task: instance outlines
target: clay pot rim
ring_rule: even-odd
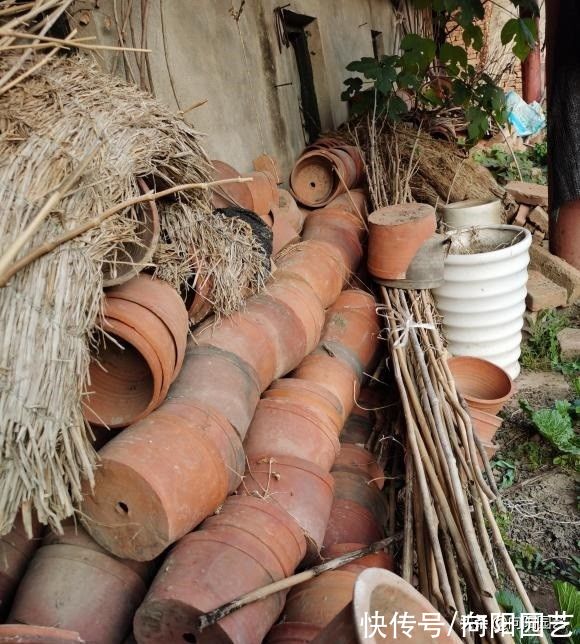
[[[516,390],[515,383],[504,369],[489,361],[481,358],[470,356],[452,356],[446,361],[453,377],[455,378],[452,367],[453,364],[466,363],[475,366],[474,373],[478,372],[477,366],[495,371],[497,376],[502,379],[504,385],[509,385],[508,391],[502,396],[495,398],[480,398],[464,393],[461,394],[467,402],[472,402],[476,404],[489,405],[504,403],[512,397]]]
[[[417,222],[424,218],[429,217],[435,219],[436,215],[435,210],[432,205],[421,203],[412,202],[414,203],[398,204],[394,206],[387,206],[376,209],[368,215],[369,224],[381,227],[386,226],[392,228],[403,226],[415,226]],[[394,214],[395,208],[399,214],[399,218],[392,221],[383,221],[377,220],[392,210]],[[420,213],[420,217],[410,219],[409,215],[413,213]]]
[[[471,417],[481,421],[489,424],[499,429],[503,422],[502,418],[498,416],[482,410],[477,408],[469,407],[469,413]]]
[[[314,208],[320,207],[326,203],[332,198],[337,187],[340,183],[336,176],[334,169],[335,163],[328,155],[322,153],[327,149],[313,149],[302,154],[293,166],[289,179],[290,192],[298,203]],[[331,179],[331,186],[327,194],[320,201],[313,201],[301,198],[295,190],[294,186],[298,178],[298,174],[304,171],[304,168],[315,164],[312,158],[322,158],[330,171]]]
[[[12,641],[17,642],[22,642],[21,637],[32,637],[31,642],[37,641],[40,644],[62,644],[66,642],[85,644],[85,640],[81,639],[80,634],[76,631],[61,629],[56,627],[42,626],[18,623],[12,624],[11,623],[0,624],[0,637],[1,641],[6,642]],[[38,637],[43,637],[43,639],[35,639]],[[10,640],[6,639],[9,636]],[[17,639],[11,639],[16,637]]]

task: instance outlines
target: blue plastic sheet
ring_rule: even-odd
[[[546,118],[540,105],[536,102],[528,104],[514,91],[509,91],[506,96],[506,100],[509,123],[513,126],[519,136],[524,137],[535,134],[546,127]]]

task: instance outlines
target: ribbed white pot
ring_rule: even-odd
[[[441,210],[443,221],[447,229],[455,229],[470,226],[477,226],[500,225],[503,208],[500,199],[490,199],[488,200],[467,200],[448,204],[441,206]]]
[[[464,355],[484,358],[504,368],[514,380],[520,372],[519,360],[525,302],[529,249],[532,239],[528,230],[515,226],[500,225],[461,229],[453,232],[453,241],[451,250],[445,261],[443,286],[433,290],[439,311],[443,318],[443,332],[448,342],[448,349],[452,355]]]

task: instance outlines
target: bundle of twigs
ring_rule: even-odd
[[[410,582],[415,570],[421,592],[449,619],[469,613],[488,615],[501,612],[496,599],[496,583],[500,580],[495,556],[499,555],[504,568],[529,612],[535,612],[502,539],[492,508],[494,502],[501,504],[485,452],[474,432],[467,406],[457,391],[446,361],[446,353],[437,327],[433,302],[429,292],[381,287],[384,315],[390,347],[390,363],[398,387],[406,425],[406,505],[404,515],[403,577]],[[512,641],[509,636],[497,635],[498,641]],[[487,476],[482,473],[480,461]],[[474,641],[469,635],[465,641]]]

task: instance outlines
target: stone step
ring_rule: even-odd
[[[528,277],[526,303],[527,308],[531,311],[538,311],[565,306],[567,302],[567,292],[565,288],[556,284],[537,270],[528,270]]]

